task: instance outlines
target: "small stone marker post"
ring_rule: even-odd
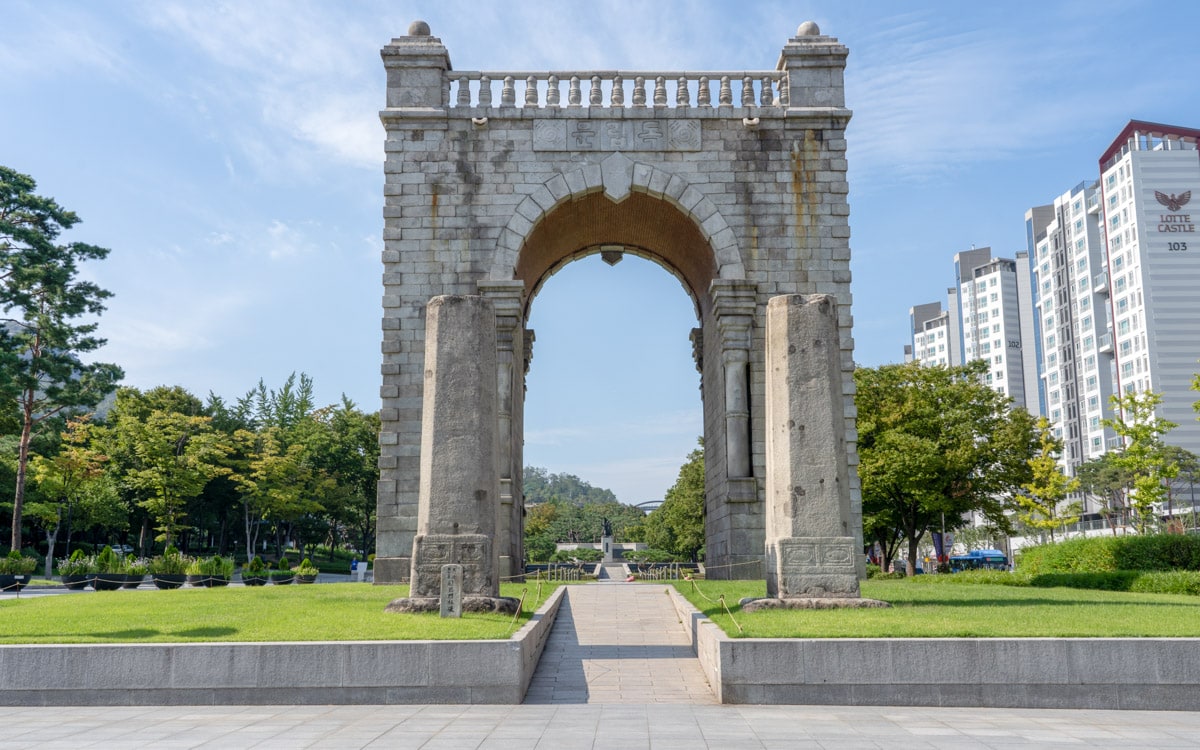
[[[463,566],[459,564],[449,564],[441,566],[440,615],[444,618],[460,618],[462,614],[463,580]]]

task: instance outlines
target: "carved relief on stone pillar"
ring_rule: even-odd
[[[726,471],[729,482],[729,500],[734,501],[753,501],[758,497],[753,477],[750,420],[750,375],[749,370],[753,323],[756,304],[756,289],[753,283],[742,281],[718,280],[712,286],[713,311],[719,334],[720,357],[724,378],[724,398]]]

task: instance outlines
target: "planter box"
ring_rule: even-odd
[[[245,586],[263,586],[270,580],[265,576],[252,575],[242,574],[242,581]]]
[[[18,575],[16,574],[0,574],[0,592],[18,592],[28,584],[31,579],[31,574]]]
[[[229,577],[223,576],[193,575],[188,575],[187,580],[188,584],[195,587],[216,587],[227,586],[230,580]]]
[[[183,586],[187,581],[189,577],[185,574],[151,574],[151,578],[153,582],[158,589],[177,589]]]
[[[287,585],[292,584],[295,579],[295,575],[291,573],[281,574],[274,573],[269,577],[273,585]]]
[[[114,591],[123,587],[126,582],[124,574],[114,573],[98,573],[93,575],[92,584],[93,588],[97,591]]]
[[[62,582],[65,588],[69,590],[82,590],[92,583],[92,579],[94,578],[94,574],[76,574],[74,575],[66,575],[62,576]]]

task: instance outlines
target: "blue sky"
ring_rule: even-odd
[[[0,163],[34,176],[40,191],[80,214],[84,222],[68,237],[112,248],[110,259],[86,268],[86,274],[115,293],[100,328],[110,341],[99,357],[125,366],[130,386],[178,385],[235,398],[262,378],[273,387],[294,370],[313,375],[321,403],[346,394],[366,408],[378,408],[383,131],[377,116],[385,98],[379,48],[421,17],[444,42],[457,69],[771,69],[796,25],[810,19],[850,48],[846,98],[855,115],[848,132],[856,359],[869,366],[901,359],[908,306],[943,299],[951,278],[950,255],[975,244],[1009,257],[1023,249],[1023,211],[1097,175],[1097,157],[1130,118],[1200,127],[1200,5],[1105,0],[983,3],[799,2],[377,2],[5,0],[0,12]],[[594,258],[572,264],[551,279],[533,305],[531,324],[537,331],[526,416],[526,463],[579,475],[630,502],[661,498],[701,431],[699,394],[687,334],[695,324],[688,298],[674,278],[650,263],[628,257],[613,269]]]

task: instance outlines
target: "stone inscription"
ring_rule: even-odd
[[[463,582],[464,567],[458,564],[446,564],[441,567],[440,616],[444,618],[461,618],[462,614]]]
[[[411,596],[418,597],[440,597],[443,565],[458,565],[462,567],[463,576],[461,585],[464,591],[475,592],[484,590],[491,581],[490,567],[488,560],[491,549],[491,539],[485,535],[466,534],[462,535],[417,535],[414,541],[414,558],[415,568],[418,573]]]
[[[533,138],[533,151],[701,151],[701,129],[699,120],[674,119],[604,120],[576,119],[540,119],[534,121]]]
[[[853,538],[827,538],[785,538],[778,541],[780,560],[784,570],[795,570],[807,573],[817,573],[854,574]]]

